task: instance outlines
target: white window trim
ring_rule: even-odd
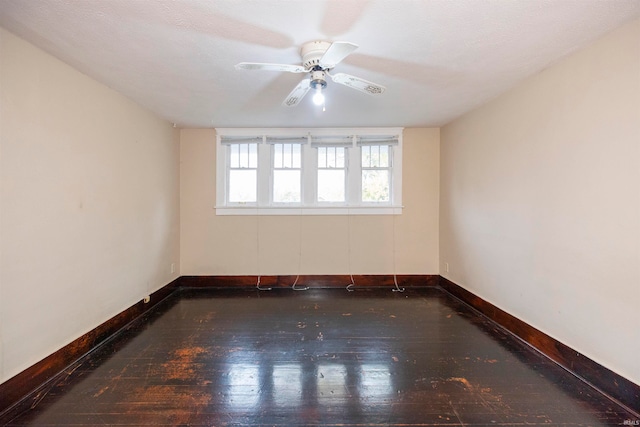
[[[402,213],[402,128],[216,128],[216,215],[397,215]],[[317,164],[317,160],[315,150],[303,149],[302,168],[302,181],[314,184],[302,191],[303,205],[297,204],[288,206],[270,204],[271,174],[271,167],[261,167],[260,165],[270,165],[271,157],[270,146],[263,150],[267,136],[275,137],[298,136],[302,135],[325,136],[351,136],[355,135],[378,136],[398,135],[398,144],[393,147],[392,162],[392,183],[390,203],[362,202],[356,205],[349,203],[315,203],[316,184],[315,167],[304,167],[310,164]],[[223,136],[262,136],[263,143],[258,147],[258,203],[237,204],[230,205],[225,201],[227,189],[227,161],[226,150],[221,141]],[[359,195],[361,183],[361,157],[351,150],[357,150],[355,144],[348,154],[347,173],[358,178],[347,180],[347,194]]]

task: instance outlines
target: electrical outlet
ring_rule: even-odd
[[[170,272],[173,273],[175,272],[175,263],[171,263],[170,268]]]
[[[445,272],[449,272],[449,264],[447,261],[445,264]]]

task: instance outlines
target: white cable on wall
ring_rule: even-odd
[[[264,288],[260,286],[261,275],[260,260],[260,247],[261,249],[260,242],[260,214],[259,209],[256,213],[256,230],[257,264],[257,279],[256,288],[261,291],[270,291],[273,289],[270,287]]]
[[[297,283],[300,277],[301,268],[302,254],[302,212],[300,212],[298,216],[299,218],[299,252],[298,267],[298,271],[297,276],[292,286],[292,289],[298,291],[304,291],[309,289],[310,288],[306,286],[301,288],[296,288]]]
[[[394,282],[395,288],[391,290],[394,292],[404,292],[406,288],[400,288],[397,283],[396,266],[396,215],[392,214],[393,229],[392,231],[393,243],[392,248],[393,246],[393,272]]]
[[[350,275],[351,283],[345,288],[350,292],[354,291],[353,286],[354,288],[355,284],[352,272],[351,259],[351,216],[350,209],[351,208],[347,207],[347,235],[348,243],[347,241],[348,251],[348,270]]]

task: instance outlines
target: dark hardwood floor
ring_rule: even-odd
[[[9,426],[78,426],[123,425],[224,426],[402,425],[406,426],[455,425],[636,425],[639,419],[441,290],[433,287],[397,293],[386,290],[323,290],[295,291],[288,289],[274,291],[186,289],[177,292],[42,389],[32,407],[21,408],[0,423]]]

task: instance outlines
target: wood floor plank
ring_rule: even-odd
[[[337,425],[353,426],[569,425],[605,426],[636,422],[637,418],[468,307],[436,288],[426,288],[394,293],[389,290],[348,291],[335,289],[298,292],[287,289],[275,291],[186,289],[157,306],[129,328],[73,366],[43,390],[33,406],[0,424],[10,426],[181,425],[203,426],[236,425],[256,426]]]

